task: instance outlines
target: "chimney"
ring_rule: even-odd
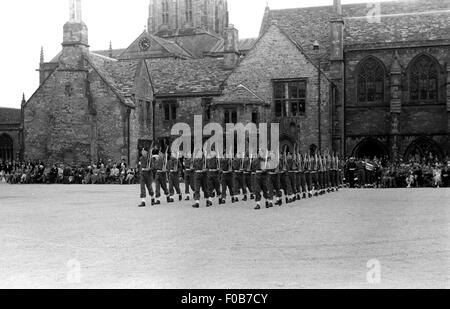
[[[227,28],[225,33],[224,50],[224,67],[229,70],[234,69],[238,65],[240,56],[239,55],[238,45],[239,37],[238,31],[233,24],[229,24],[228,28]]]

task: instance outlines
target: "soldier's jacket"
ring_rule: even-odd
[[[241,158],[235,158],[233,161],[232,167],[233,171],[239,171],[241,170],[241,166],[242,160]]]
[[[152,169],[158,171],[162,171],[164,167],[164,163],[165,159],[164,155],[155,155],[157,156],[153,156],[152,161]]]
[[[302,156],[300,156],[299,159],[298,163],[299,167],[298,165],[298,169],[300,172],[304,172],[305,170],[305,164]]]
[[[295,171],[299,170],[298,169],[298,163],[297,158],[294,158],[293,156],[292,161],[292,169],[290,170]]]
[[[203,171],[204,163],[204,159],[202,158],[195,158],[193,162],[193,169],[196,171]]]
[[[254,158],[252,161],[251,167],[251,171],[254,172],[263,170],[263,168],[265,164],[265,159],[261,158],[263,157],[257,157],[259,158]]]
[[[271,173],[275,173],[278,172],[279,168],[279,164],[277,164],[276,160],[272,160],[270,157],[268,160],[267,166],[267,170]]]
[[[224,172],[228,172],[232,171],[232,166],[231,159],[225,158],[221,158],[220,161],[221,170]]]
[[[286,170],[289,171],[293,171],[294,162],[293,157],[289,156],[287,156],[286,163]]]
[[[172,171],[179,171],[179,160],[175,158],[172,158],[168,160],[167,165],[167,170]]]
[[[244,160],[244,169],[246,172],[250,172],[251,170],[251,159],[248,157],[247,156]]]
[[[208,170],[217,170],[219,168],[218,163],[218,159],[216,158],[209,158],[211,159],[207,159],[206,166]]]
[[[139,160],[139,168],[142,170],[147,170],[151,169],[151,158],[148,156],[141,156]]]
[[[188,171],[192,171],[193,169],[193,159],[191,158],[185,158],[183,162],[184,164],[185,170]]]

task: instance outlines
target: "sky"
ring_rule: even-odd
[[[0,79],[0,107],[20,108],[23,92],[27,100],[37,90],[39,82],[39,76],[37,70],[39,64],[41,45],[44,49],[45,61],[49,61],[61,50],[63,24],[69,19],[69,0],[8,0],[2,2],[2,7],[0,11],[0,59],[2,59],[2,73]],[[125,48],[133,42],[142,32],[147,22],[149,0],[82,0],[83,19],[89,30],[89,42],[91,50],[108,49],[110,40],[114,48]],[[266,5],[267,0],[228,0],[229,5],[230,21],[239,31],[240,38],[246,38],[257,37]],[[277,9],[328,5],[332,5],[333,0],[269,0],[270,9]],[[371,1],[357,0],[342,0],[343,4]]]

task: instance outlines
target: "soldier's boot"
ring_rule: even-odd
[[[306,199],[307,197],[306,193],[304,192],[302,196],[303,199]]]
[[[219,198],[219,205],[222,205],[226,203],[225,199],[223,198]]]
[[[146,205],[145,201],[143,201],[137,206],[141,208],[142,207],[146,207]]]
[[[194,205],[191,207],[196,208],[200,208],[200,204],[199,201],[196,201]]]
[[[259,201],[254,209],[256,210],[260,210],[261,208]]]
[[[266,204],[266,208],[268,209],[273,207],[273,203],[271,201],[267,201]]]
[[[209,207],[213,206],[213,204],[211,200],[208,200],[206,204],[206,207],[210,208]]]
[[[161,201],[158,199],[156,200],[154,205],[161,205]]]
[[[275,205],[280,206],[284,205],[283,204],[282,199],[280,198],[278,198],[276,203],[275,204]]]
[[[182,194],[179,194],[179,200],[180,202],[184,199],[183,198]]]
[[[151,203],[152,206],[156,205],[155,204],[155,200],[156,199],[152,198]]]
[[[190,196],[188,194],[185,199],[185,201],[189,201],[190,200]]]
[[[255,198],[254,194],[251,194],[250,197],[251,200],[254,200]]]
[[[246,195],[245,194],[242,201],[246,202],[247,200],[248,202],[248,196]]]
[[[174,203],[174,198],[170,196],[171,197],[167,197],[167,202],[170,203]]]
[[[301,200],[301,195],[299,194],[298,193],[296,198],[298,202],[299,201]]]

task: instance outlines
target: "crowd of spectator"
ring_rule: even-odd
[[[442,160],[432,156],[421,158],[413,157],[408,160],[400,160],[397,162],[390,162],[387,157],[379,159],[375,157],[374,159],[364,158],[349,158],[346,162],[346,182],[353,188],[395,188],[444,187],[450,187],[450,182],[449,178],[450,172],[450,159]]]
[[[135,168],[128,167],[125,161],[114,163],[110,161],[104,164],[101,160],[96,164],[89,166],[59,164],[50,165],[40,162],[31,161],[25,162],[13,161],[11,162],[0,160],[0,182],[12,184],[134,184],[139,182],[138,172]]]

